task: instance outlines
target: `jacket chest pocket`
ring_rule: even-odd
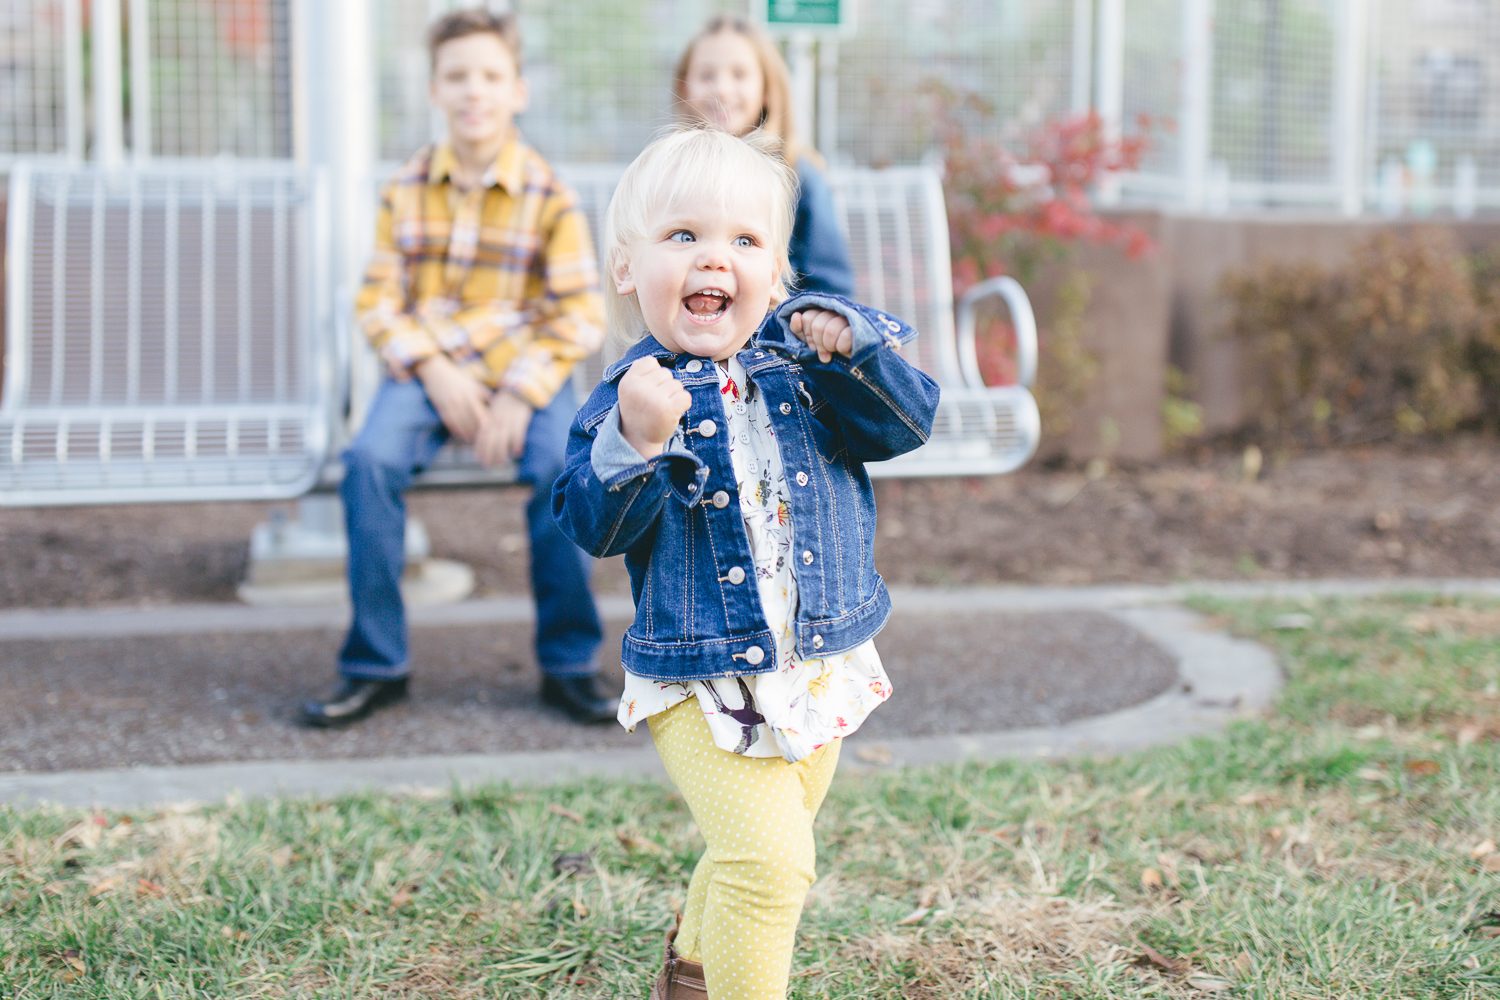
[[[825,464],[833,464],[846,452],[846,445],[841,435],[836,430],[829,418],[828,403],[805,378],[795,378],[789,380],[796,403],[796,410],[800,410],[802,423],[810,435],[813,449]]]

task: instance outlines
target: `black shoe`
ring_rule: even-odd
[[[316,727],[327,727],[351,723],[365,717],[376,709],[403,699],[407,696],[408,679],[404,678],[388,681],[342,678],[332,695],[324,701],[309,700],[302,706],[302,720],[305,725]]]
[[[540,697],[544,703],[562,709],[576,722],[587,724],[597,724],[614,720],[618,713],[618,699],[612,699],[599,691],[597,675],[557,677],[544,674]]]

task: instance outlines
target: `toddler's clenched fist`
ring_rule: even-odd
[[[653,356],[636,359],[619,381],[618,396],[622,435],[646,459],[658,456],[677,427],[678,422],[691,405],[691,396],[668,368],[662,367]]]
[[[818,352],[819,358],[824,363],[829,362],[835,353],[849,358],[852,354],[853,333],[846,318],[838,313],[822,309],[810,309],[795,313],[790,319],[789,325],[793,334]]]

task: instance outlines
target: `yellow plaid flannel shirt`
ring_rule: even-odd
[[[604,335],[596,259],[584,215],[571,188],[554,175],[549,164],[513,132],[479,186],[465,192],[453,185],[454,155],[447,144],[426,147],[410,159],[382,189],[373,254],[356,305],[357,321],[394,376],[405,379],[420,360],[442,353],[492,387],[511,389],[539,409],[550,401],[581,358],[598,349]]]

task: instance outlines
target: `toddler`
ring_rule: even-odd
[[[651,144],[623,174],[608,210],[606,306],[613,345],[624,352],[574,419],[563,473],[553,490],[553,507],[564,532],[597,557],[624,553],[637,610],[621,651],[627,678],[617,717],[629,729],[645,719],[671,780],[680,789],[707,843],[652,998],[711,997],[715,1000],[778,1000],[785,996],[796,928],[814,873],[813,821],[834,772],[840,744],[892,691],[872,641],[889,616],[890,598],[872,563],[876,508],[864,463],[890,458],[922,445],[931,427],[939,389],[895,350],[916,332],[891,316],[824,292],[786,297],[787,245],[797,178],[773,138],[753,131],[743,138],[709,126],[679,129]]]

